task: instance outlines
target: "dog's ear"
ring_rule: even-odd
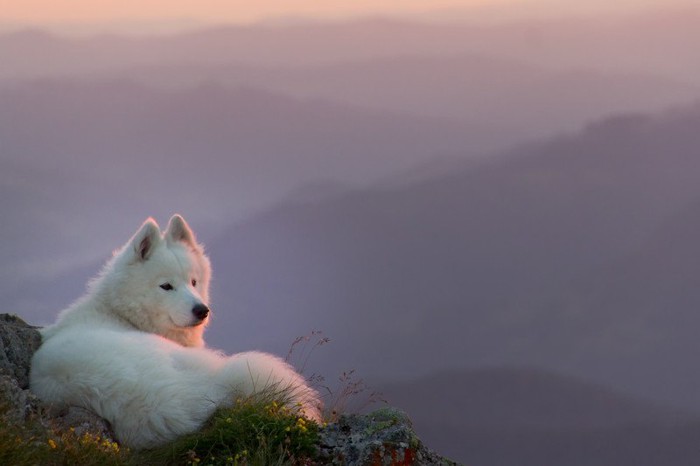
[[[144,261],[148,259],[157,245],[161,242],[161,234],[158,224],[152,218],[148,218],[131,240],[131,245],[138,260]]]
[[[165,233],[166,241],[170,244],[177,242],[182,242],[194,248],[198,248],[194,234],[187,223],[181,215],[176,214],[171,217]]]

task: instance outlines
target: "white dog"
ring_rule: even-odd
[[[175,214],[163,235],[154,220],[148,219],[127,244],[119,250],[90,285],[86,295],[61,313],[56,323],[42,331],[43,343],[32,359],[31,389],[44,401],[61,406],[78,406],[90,409],[110,422],[119,441],[133,448],[153,447],[199,429],[217,408],[232,405],[236,398],[270,388],[284,390],[293,403],[300,406],[307,417],[320,420],[318,394],[285,362],[269,354],[250,352],[227,356],[204,347],[203,332],[209,319],[208,290],[210,275],[209,261],[183,218]]]

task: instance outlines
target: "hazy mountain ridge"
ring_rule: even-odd
[[[647,400],[635,398],[618,391],[574,377],[527,367],[489,367],[478,369],[459,371],[454,370],[438,373],[412,380],[381,386],[381,392],[392,404],[409,409],[414,418],[436,423],[441,420],[450,425],[460,424],[465,427],[491,429],[576,430],[590,430],[625,427],[646,422],[665,423],[669,424],[695,420],[695,416]]]
[[[526,465],[559,464],[576,465],[663,464],[675,457],[687,458],[686,464],[695,457],[692,438],[700,426],[700,417],[695,414],[684,414],[646,400],[634,398],[617,391],[573,377],[525,367],[494,367],[463,371],[448,371],[398,383],[381,386],[381,392],[390,403],[408,410],[420,434],[425,441],[466,464],[513,464]]]
[[[613,262],[604,270],[595,270],[576,280],[569,292],[583,306],[593,309],[592,318],[606,324],[604,330],[588,336],[587,346],[602,354],[620,341],[625,342],[624,352],[638,356],[632,364],[637,373],[631,382],[645,387],[646,394],[659,393],[679,404],[695,405],[700,383],[691,363],[680,365],[680,356],[694,351],[695,328],[700,324],[696,310],[700,297],[696,278],[700,272],[700,249],[695,242],[700,231],[700,199],[696,201],[672,216],[635,250]],[[657,379],[647,379],[643,371],[649,357],[657,360]],[[673,391],[671,380],[681,382],[686,389],[680,393]],[[646,346],[659,348],[651,357]],[[615,368],[610,366],[603,370],[614,374]],[[630,314],[627,309],[636,309]]]
[[[606,114],[635,111],[652,111],[700,97],[700,87],[655,76],[609,73],[585,69],[558,69],[532,65],[512,59],[507,60],[472,54],[442,57],[407,55],[318,66],[254,67],[238,64],[211,67],[193,66],[174,66],[137,68],[124,71],[122,76],[151,85],[180,88],[206,82],[214,82],[226,87],[251,86],[301,98],[322,99],[355,106],[412,115],[452,118],[463,122],[472,134],[470,143],[473,148],[502,149],[522,140],[577,127],[583,123]]]
[[[185,213],[200,206],[200,198],[208,199],[208,207],[217,209],[216,218],[227,211],[240,214],[248,209],[259,208],[284,197],[284,193],[320,179],[358,185],[367,183],[430,158],[431,154],[450,153],[463,149],[469,137],[460,125],[443,120],[411,117],[364,111],[321,101],[304,101],[253,89],[226,90],[215,85],[180,91],[160,91],[125,81],[82,82],[64,81],[42,81],[20,85],[0,92],[0,160],[5,170],[0,175],[7,197],[6,223],[20,225],[22,221],[10,219],[19,201],[27,196],[22,216],[33,210],[31,200],[41,196],[42,187],[51,186],[57,194],[83,185],[83,190],[100,184],[111,187],[102,207],[118,208],[119,199],[141,214],[126,216],[136,224],[145,214],[176,205]],[[141,207],[134,206],[133,198],[143,197]],[[72,179],[64,187],[58,186],[63,179]],[[120,198],[114,192],[130,193]]]
[[[406,168],[435,154],[454,152],[467,144],[469,137],[463,126],[445,119],[425,118],[362,110],[331,102],[303,100],[250,88],[225,89],[216,85],[201,86],[191,89],[176,91],[159,90],[126,81],[40,81],[14,87],[1,93],[0,134],[3,138],[3,160],[18,158],[24,162],[65,163],[70,157],[81,160],[106,159],[106,155],[118,150],[122,157],[109,160],[116,167],[124,162],[124,158],[142,161],[172,159],[191,164],[200,170],[207,169],[201,157],[212,163],[224,158],[234,159],[242,168],[251,164],[262,165],[261,157],[273,157],[280,163],[315,162],[317,172],[305,178],[310,182],[324,176],[323,168],[332,162],[346,173],[353,165],[362,167],[361,180],[371,181],[370,172],[387,173],[383,165],[387,163]],[[394,145],[402,140],[407,141],[400,150]],[[362,159],[373,161],[373,167],[366,167]]]
[[[693,59],[692,50],[688,45],[698,38],[700,10],[674,7],[605,17],[526,20],[489,26],[455,22],[434,24],[384,19],[362,19],[345,22],[280,25],[231,26],[157,37],[122,37],[115,35],[101,35],[85,38],[65,38],[33,31],[0,34],[0,57],[5,65],[5,76],[28,77],[41,69],[59,71],[81,68],[82,72],[116,69],[152,62],[167,63],[215,64],[228,60],[260,65],[334,63],[407,54],[441,56],[475,53],[519,59],[526,57],[532,63],[583,66],[587,63],[597,69],[664,72],[669,76],[685,75],[698,77],[700,70],[693,60],[682,60],[683,55]],[[643,55],[628,52],[632,50],[645,50]]]
[[[83,38],[68,38],[33,30],[0,35],[0,89],[45,78],[75,80],[77,86],[94,86],[93,81],[133,81],[148,85],[153,90],[177,89],[187,91],[212,84],[235,90],[244,87],[307,100],[319,100],[398,116],[428,116],[459,120],[468,139],[463,148],[475,152],[502,150],[521,141],[570,130],[607,114],[659,110],[700,97],[700,72],[690,43],[700,40],[700,14],[675,9],[595,19],[568,18],[479,26],[456,22],[440,24],[381,19],[365,19],[329,24],[231,26],[163,36],[138,36],[100,35]]]
[[[577,135],[560,138],[462,172],[390,190],[363,191],[326,202],[283,206],[231,230],[209,244],[224,290],[215,291],[216,302],[235,303],[224,312],[252,321],[267,315],[281,326],[265,341],[240,341],[285,352],[284,335],[304,333],[303,321],[336,337],[333,355],[323,356],[322,366],[338,361],[367,373],[387,371],[405,376],[422,367],[440,369],[490,364],[536,364],[598,380],[651,396],[658,372],[673,380],[690,376],[692,367],[668,366],[664,352],[675,337],[661,328],[652,340],[647,333],[610,333],[636,318],[637,309],[621,309],[611,316],[588,306],[578,291],[580,277],[595,272],[604,277],[613,262],[639,250],[667,220],[700,198],[697,182],[700,166],[692,148],[700,146],[698,107],[657,117],[638,116],[609,119]],[[662,399],[691,399],[692,385],[669,384]],[[594,343],[605,334],[618,335],[599,349]],[[215,326],[211,334],[217,343],[227,341]],[[384,355],[384,363],[373,358],[374,351]],[[655,310],[665,314],[679,310]]]
[[[54,272],[99,261],[126,239],[143,219],[160,211],[178,210],[203,227],[235,219],[282,199],[287,193],[319,180],[357,187],[429,159],[431,154],[460,152],[470,138],[460,125],[448,121],[366,111],[323,101],[306,101],[254,89],[225,89],[216,85],[176,91],[159,90],[126,81],[44,80],[20,84],[0,91],[0,183],[3,212],[3,239],[0,256],[8,265],[0,271],[0,290],[15,297],[20,281],[52,277]],[[28,317],[36,316],[34,306],[24,306]],[[51,242],[42,241],[44,232],[51,232]]]

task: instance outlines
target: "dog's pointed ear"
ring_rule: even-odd
[[[131,245],[138,260],[144,261],[148,259],[157,245],[161,242],[161,235],[159,227],[153,218],[148,218],[131,240]]]
[[[170,244],[178,242],[182,242],[195,248],[197,247],[196,240],[194,234],[187,223],[182,216],[176,214],[171,217],[165,233],[166,241]]]

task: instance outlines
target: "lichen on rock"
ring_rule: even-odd
[[[394,408],[386,407],[366,415],[350,414],[341,415],[336,423],[331,424],[321,429],[319,446],[321,458],[325,464],[357,466],[450,465],[458,464],[440,456],[423,445],[415,433],[410,420],[404,412]]]

